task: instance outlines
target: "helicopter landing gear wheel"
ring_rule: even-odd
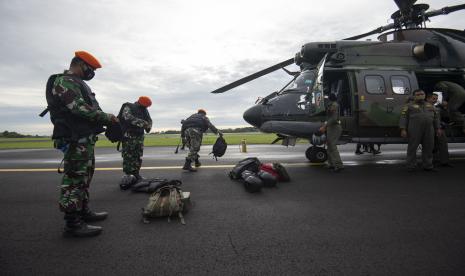
[[[308,160],[313,163],[322,163],[326,161],[327,159],[327,153],[326,149],[321,147],[311,146],[306,150],[305,154]]]

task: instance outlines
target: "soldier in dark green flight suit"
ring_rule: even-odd
[[[429,94],[426,98],[427,102],[436,107],[436,111],[440,119],[440,126],[439,126],[442,130],[442,135],[436,135],[435,140],[435,144],[433,152],[433,163],[439,163],[440,166],[445,167],[453,167],[449,162],[448,142],[446,130],[447,130],[450,119],[450,115],[448,110],[447,101],[443,100],[443,102],[435,106],[438,100],[438,95],[433,93],[434,94]]]
[[[152,121],[149,113],[147,109],[152,103],[149,97],[141,96],[136,103],[125,103],[122,108],[120,119],[123,135],[122,144],[123,170],[127,177],[128,176],[133,175],[137,181],[143,179],[139,172],[141,167],[142,162],[144,137],[144,132],[149,133],[152,127]]]
[[[420,89],[414,90],[414,100],[406,105],[402,108],[399,126],[401,130],[401,137],[408,138],[407,159],[407,169],[413,172],[416,168],[416,152],[419,145],[422,144],[422,161],[423,169],[427,171],[434,171],[433,162],[434,135],[442,135],[442,131],[439,127],[439,117],[434,106],[425,101],[425,92]]]
[[[85,237],[98,235],[102,232],[102,227],[85,224],[86,222],[106,219],[108,212],[95,213],[89,209],[89,187],[95,168],[94,146],[97,139],[96,135],[103,131],[102,125],[107,125],[119,121],[113,114],[105,113],[101,110],[94,94],[84,81],[91,80],[94,76],[94,71],[101,66],[97,59],[85,51],[78,51],[72,60],[69,69],[62,74],[50,76],[49,82],[53,81],[50,91],[51,96],[49,101],[49,89],[47,84],[47,96],[48,108],[51,114],[51,120],[54,125],[53,136],[55,147],[64,152],[64,174],[60,189],[59,207],[65,214],[64,218],[66,222],[64,235],[68,236]],[[54,82],[51,77],[55,77]]]
[[[328,168],[336,172],[338,172],[344,168],[339,152],[337,148],[337,143],[342,133],[342,129],[339,118],[339,106],[337,102],[337,98],[335,94],[329,94],[329,103],[327,107],[327,119],[325,123],[320,127],[320,133],[326,133],[327,139]]]

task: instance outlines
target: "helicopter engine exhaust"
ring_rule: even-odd
[[[414,46],[413,51],[413,55],[417,58],[421,60],[428,60],[438,56],[439,54],[439,48],[436,46],[429,43],[423,43],[425,44],[421,44]]]

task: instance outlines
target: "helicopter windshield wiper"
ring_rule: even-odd
[[[295,80],[299,75],[300,74],[296,74],[296,76],[295,74],[291,81],[288,82],[282,89],[278,91],[278,95],[279,94],[287,88],[291,83],[295,81]]]

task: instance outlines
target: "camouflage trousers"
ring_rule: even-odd
[[[186,145],[189,149],[189,154],[188,152],[187,159],[193,161],[199,158],[199,154],[198,153],[200,150],[201,145],[203,136],[202,132],[199,129],[195,128],[189,128],[185,131],[186,141]]]
[[[134,175],[138,175],[142,164],[143,148],[144,140],[144,136],[135,136],[129,135],[131,136],[125,136],[125,139],[123,139],[122,144],[123,169],[123,172],[128,175],[130,174]]]
[[[80,139],[78,143],[70,144],[69,149],[65,152],[63,161],[64,163],[64,174],[60,188],[59,206],[61,211],[68,213],[77,212],[88,209],[89,195],[89,186],[95,170],[95,157],[94,153],[95,141],[95,137]]]

